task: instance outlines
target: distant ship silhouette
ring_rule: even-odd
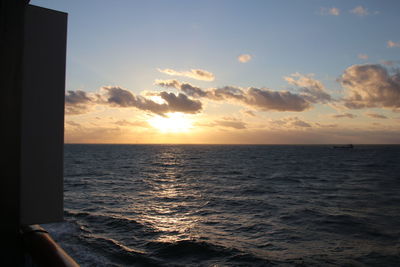
[[[342,148],[351,149],[355,147],[351,144],[346,144],[348,145],[334,145],[333,148]]]

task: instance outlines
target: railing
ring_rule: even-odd
[[[31,256],[32,260],[36,265],[45,267],[47,266],[51,267],[55,266],[66,267],[78,267],[79,265],[53,240],[47,231],[38,225],[30,225],[21,227],[21,234],[23,243],[25,248],[27,252]]]

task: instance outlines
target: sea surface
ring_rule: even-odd
[[[356,146],[352,149],[336,149],[329,146],[165,145],[65,145],[65,222],[43,225],[65,250],[83,266],[400,266],[400,146]]]

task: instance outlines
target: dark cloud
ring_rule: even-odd
[[[378,64],[366,64],[364,65],[353,65],[346,69],[339,80],[341,82],[342,86],[349,90],[348,95],[344,100],[344,103],[346,107],[353,109],[376,107],[393,108],[393,109],[400,108],[400,74],[398,71],[391,75],[386,68]]]
[[[67,92],[65,96],[65,113],[69,115],[76,115],[86,113],[89,109],[89,105],[88,105],[92,100],[85,91],[79,90],[75,90],[77,91],[67,91]]]
[[[343,114],[335,114],[331,116],[334,118],[348,118],[352,119],[357,117],[356,115],[349,113],[345,113]]]
[[[244,103],[257,108],[264,111],[272,110],[281,111],[295,111],[299,112],[310,108],[310,104],[306,101],[300,96],[286,91],[279,91],[265,90],[254,88],[250,88],[247,92]]]
[[[68,104],[83,104],[91,101],[91,99],[87,94],[85,91],[79,90],[73,91],[69,90],[71,91],[67,91],[67,93],[65,97],[65,103]]]
[[[127,90],[120,87],[112,86],[108,87],[103,87],[100,92],[92,97],[88,97],[85,93],[69,91],[68,93],[68,97],[73,98],[66,105],[67,114],[80,114],[88,111],[90,106],[95,104],[104,105],[109,105],[115,107],[133,107],[142,110],[151,112],[162,116],[166,113],[171,112],[196,113],[200,112],[202,109],[201,101],[189,99],[186,95],[180,93],[176,95],[172,93],[162,92],[157,94],[166,102],[164,103],[158,103],[142,96],[138,96]]]
[[[180,90],[191,96],[198,98],[205,98],[216,101],[230,101],[245,105],[265,111],[273,110],[278,111],[303,111],[311,107],[310,103],[301,96],[287,91],[275,91],[268,89],[248,88],[246,91],[236,87],[228,86],[217,88],[213,88],[205,90],[191,85],[187,83],[180,83],[179,81],[173,80],[164,81],[158,80],[155,84],[165,87],[172,87]]]
[[[189,99],[186,95],[179,93],[180,94],[176,95],[173,93],[161,92],[160,94],[161,98],[165,100],[168,104],[168,106],[169,112],[173,112],[194,113],[198,113],[202,108],[202,104],[200,101],[194,100]]]

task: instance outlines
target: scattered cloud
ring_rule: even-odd
[[[340,14],[340,9],[335,7],[328,8],[324,7],[321,7],[320,10],[320,15],[328,15],[339,16]]]
[[[252,87],[245,89],[243,89],[231,86],[227,86],[219,88],[213,88],[205,90],[186,83],[181,83],[175,80],[171,81],[172,80],[165,81],[157,80],[155,84],[165,87],[172,87],[181,90],[188,95],[197,98],[206,98],[215,101],[227,101],[246,105],[253,108],[264,111],[268,111],[272,110],[279,111],[303,111],[312,107],[310,103],[303,98],[303,96],[286,91],[276,91],[268,89],[261,89]]]
[[[272,120],[271,123],[273,125],[281,127],[290,128],[310,128],[312,127],[311,124],[298,118],[299,117],[287,117],[285,118],[284,118],[276,120]]]
[[[89,107],[88,102],[89,104],[92,100],[86,92],[81,90],[77,90],[75,91],[67,91],[66,95],[65,96],[65,113],[68,115],[76,115],[85,113],[89,111]]]
[[[121,108],[133,107],[141,110],[148,111],[163,116],[167,113],[172,112],[180,112],[193,114],[202,111],[202,103],[197,100],[192,100],[180,92],[177,96],[173,93],[163,92],[157,93],[165,103],[158,103],[152,100],[139,95],[134,94],[128,90],[117,86],[107,86],[101,88],[100,92],[90,97],[85,93],[70,91],[67,92],[66,99],[71,99],[66,101],[66,106],[67,114],[71,115],[80,114],[88,111],[91,105],[108,105],[114,107],[123,107]]]
[[[189,71],[178,71],[171,69],[158,69],[159,72],[169,75],[174,76],[179,76],[186,77],[198,80],[207,81],[213,81],[215,78],[214,74],[208,71],[200,69],[192,69]]]
[[[387,43],[387,47],[391,48],[396,47],[400,47],[400,42],[396,42],[389,40]]]
[[[312,78],[314,74],[303,75],[299,73],[295,73],[290,76],[284,77],[284,78],[289,84],[294,85],[301,88],[300,91],[301,91],[300,95],[310,103],[319,103],[317,102],[326,103],[332,101],[331,96],[326,92],[326,88],[321,82],[317,80]]]
[[[345,113],[343,114],[335,114],[331,116],[334,118],[348,118],[353,119],[357,117],[356,115],[349,113]]]
[[[358,54],[358,58],[364,60],[366,60],[370,57],[366,54]]]
[[[368,9],[360,5],[360,6],[355,7],[354,9],[350,10],[350,13],[352,13],[359,16],[365,16],[369,15],[369,13]]]
[[[253,57],[249,54],[242,54],[240,55],[239,55],[237,59],[238,59],[238,61],[242,63],[246,63],[250,61],[252,58]]]
[[[347,68],[344,72],[339,80],[344,88],[348,89],[348,95],[343,99],[345,106],[352,109],[356,109],[374,107],[380,107],[396,109],[400,108],[400,72],[396,71],[394,74],[390,74],[386,68],[378,64],[367,64],[363,65],[354,65]]]
[[[373,113],[367,113],[366,115],[369,117],[373,118],[382,119],[387,119],[387,116],[381,114]]]

